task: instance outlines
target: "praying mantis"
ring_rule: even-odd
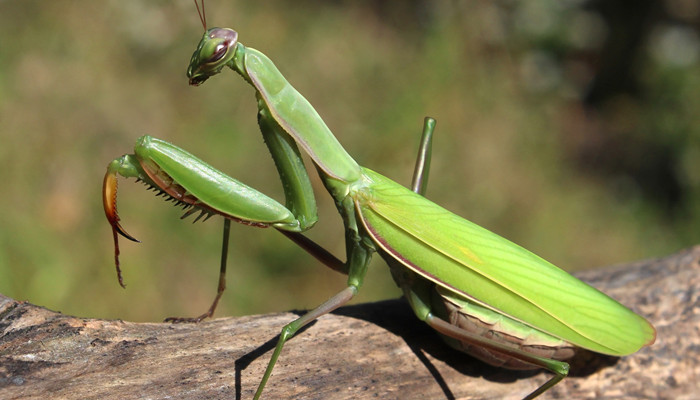
[[[113,234],[118,282],[124,287],[119,262],[119,235],[137,242],[121,225],[116,206],[117,177],[135,178],[186,209],[185,217],[199,211],[199,217],[224,216],[224,231],[218,290],[211,307],[196,318],[168,318],[172,322],[197,322],[212,316],[224,289],[230,225],[231,221],[257,227],[273,227],[327,266],[348,276],[347,287],[316,308],[284,326],[254,397],[259,400],[286,342],[303,326],[347,303],[360,292],[371,256],[377,252],[387,263],[393,277],[418,319],[432,327],[451,346],[490,364],[511,369],[547,369],[555,375],[525,398],[533,399],[564,379],[570,366],[565,362],[580,348],[615,356],[629,355],[654,342],[656,334],[652,325],[639,315],[529,251],[450,212],[424,197],[428,180],[435,119],[425,118],[411,190],[357,163],[340,144],[311,104],[289,83],[266,55],[239,42],[237,31],[225,28],[207,28],[204,16],[200,13],[205,32],[193,54],[187,72],[190,85],[198,86],[228,66],[256,90],[258,125],[281,178],[285,199],[284,205],[251,187],[224,174],[188,152],[165,141],[148,136],[139,137],[134,151],[109,163],[103,184],[103,203]],[[302,149],[309,156],[343,221],[346,246],[346,261],[342,261],[304,235],[317,221],[315,196],[301,154]]]

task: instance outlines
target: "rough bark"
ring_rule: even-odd
[[[196,324],[137,323],[77,318],[0,296],[0,399],[98,399],[167,398],[190,399],[251,398],[265,367],[281,327],[298,316],[298,312],[217,319]],[[550,377],[544,371],[516,372],[489,367],[445,346],[434,332],[416,320],[403,300],[393,300],[347,307],[320,319],[287,343],[263,396],[270,399],[286,398],[325,399],[370,398],[393,399],[521,398]],[[649,319],[659,330],[656,344],[628,357],[614,358],[586,353],[573,361],[571,375],[541,398],[597,399],[604,398],[636,398],[687,399],[700,397],[700,245],[671,256],[576,274]]]

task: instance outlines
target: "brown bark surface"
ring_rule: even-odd
[[[190,399],[251,398],[267,363],[281,327],[299,316],[299,312],[217,319],[197,324],[138,323],[78,318],[0,296],[0,399]],[[489,367],[445,346],[433,331],[417,320],[403,299],[340,308],[302,331],[287,344],[262,397],[270,399],[298,398],[307,399],[462,399],[522,398],[551,376],[543,371],[517,372]],[[541,398],[595,399],[608,398],[700,399],[700,245],[671,256],[576,274],[649,319],[658,330],[657,343],[631,356],[616,358],[584,353],[573,361],[571,375]]]

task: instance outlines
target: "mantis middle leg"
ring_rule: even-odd
[[[341,263],[324,249],[312,242],[313,247],[308,247],[296,241],[301,238],[307,239],[303,235],[291,232],[285,234],[326,265],[333,269],[348,274],[348,286],[319,306],[283,327],[275,349],[253,399],[259,399],[286,342],[301,328],[307,324],[349,302],[358,292],[364,278],[371,255],[376,250],[366,245],[359,236],[353,219],[348,220],[352,222],[346,221],[346,241],[348,248],[348,260],[346,264]],[[428,117],[425,120],[423,132],[419,148],[418,158],[414,172],[412,185],[417,192],[424,193],[427,186],[427,178],[430,162],[432,135],[435,125],[435,120]],[[346,213],[351,214],[354,204],[346,204]]]

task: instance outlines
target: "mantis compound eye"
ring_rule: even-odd
[[[217,44],[207,62],[212,63],[216,62],[223,58],[227,54],[229,50],[235,47],[237,43],[237,39],[238,35],[236,31],[226,28],[213,28],[207,33],[211,41]]]
[[[224,57],[229,47],[228,43],[224,42],[216,46],[215,50],[211,57],[210,57],[208,61],[209,63],[218,61],[219,60]]]

